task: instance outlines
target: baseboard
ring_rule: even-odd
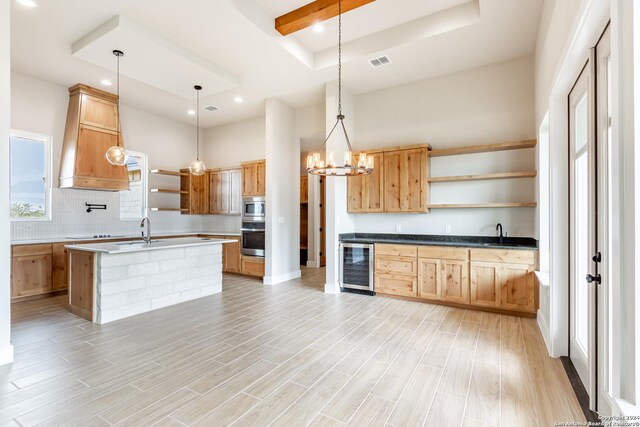
[[[319,263],[316,261],[307,261],[306,266],[312,268],[319,268]]]
[[[263,279],[263,284],[268,285],[273,285],[288,281],[297,278],[301,277],[301,270],[296,270],[282,275],[276,276],[265,276]]]
[[[325,293],[333,294],[337,294],[341,293],[339,284],[325,284]]]
[[[12,345],[8,345],[8,346],[1,348],[0,349],[0,365],[11,364],[14,360],[14,349]]]
[[[541,314],[539,309],[536,319],[540,330],[547,349],[548,354],[553,357],[552,355],[552,351],[550,335],[550,330],[543,316]]]

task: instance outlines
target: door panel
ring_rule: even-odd
[[[483,262],[471,262],[471,271],[470,302],[472,305],[493,307],[498,307],[500,304],[500,268],[501,264],[497,263]]]
[[[446,301],[456,302],[465,304],[469,302],[469,263],[465,261],[441,260],[441,267],[442,293],[442,299]]]
[[[425,299],[437,300],[441,299],[441,261],[438,259],[420,258],[418,261],[418,297]]]

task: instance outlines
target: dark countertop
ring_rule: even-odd
[[[444,235],[391,234],[379,233],[348,233],[346,234],[340,234],[340,242],[347,243],[358,243],[367,244],[378,243],[401,244],[419,245],[442,246],[500,249],[531,250],[538,250],[538,241],[528,237],[504,237],[501,245],[499,241],[499,237],[489,236],[468,236]]]

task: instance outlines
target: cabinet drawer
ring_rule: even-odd
[[[375,287],[374,291],[378,293],[385,294],[403,296],[409,296],[413,297],[417,296],[417,278],[415,277],[390,275],[391,274],[375,274]]]
[[[399,257],[395,256],[375,255],[375,269],[376,273],[387,274],[401,275],[416,276],[417,272],[417,258],[411,257]]]
[[[259,277],[263,277],[265,269],[264,258],[243,256],[241,262],[241,266],[242,274],[252,276]]]
[[[488,249],[470,249],[470,256],[472,261],[496,262],[505,263],[535,265],[536,251],[518,250]]]
[[[33,245],[19,245],[13,246],[13,257],[27,256],[44,255],[48,255],[52,254],[52,244],[35,244]]]
[[[460,260],[465,261],[469,259],[469,249],[465,248],[455,247],[431,246],[418,246],[418,257],[424,258],[441,259],[456,260]]]
[[[388,255],[392,256],[413,257],[417,257],[417,246],[407,245],[381,244],[375,244],[375,255]]]

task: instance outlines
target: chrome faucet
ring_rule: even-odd
[[[141,222],[139,227],[144,229],[141,232],[143,240],[148,244],[151,244],[151,227],[150,220],[148,217],[144,217]],[[147,232],[145,237],[145,231],[144,226],[145,228],[145,221],[146,223],[146,230]]]
[[[499,244],[503,244],[503,227],[501,223],[498,223],[496,227],[496,231],[499,230]]]

